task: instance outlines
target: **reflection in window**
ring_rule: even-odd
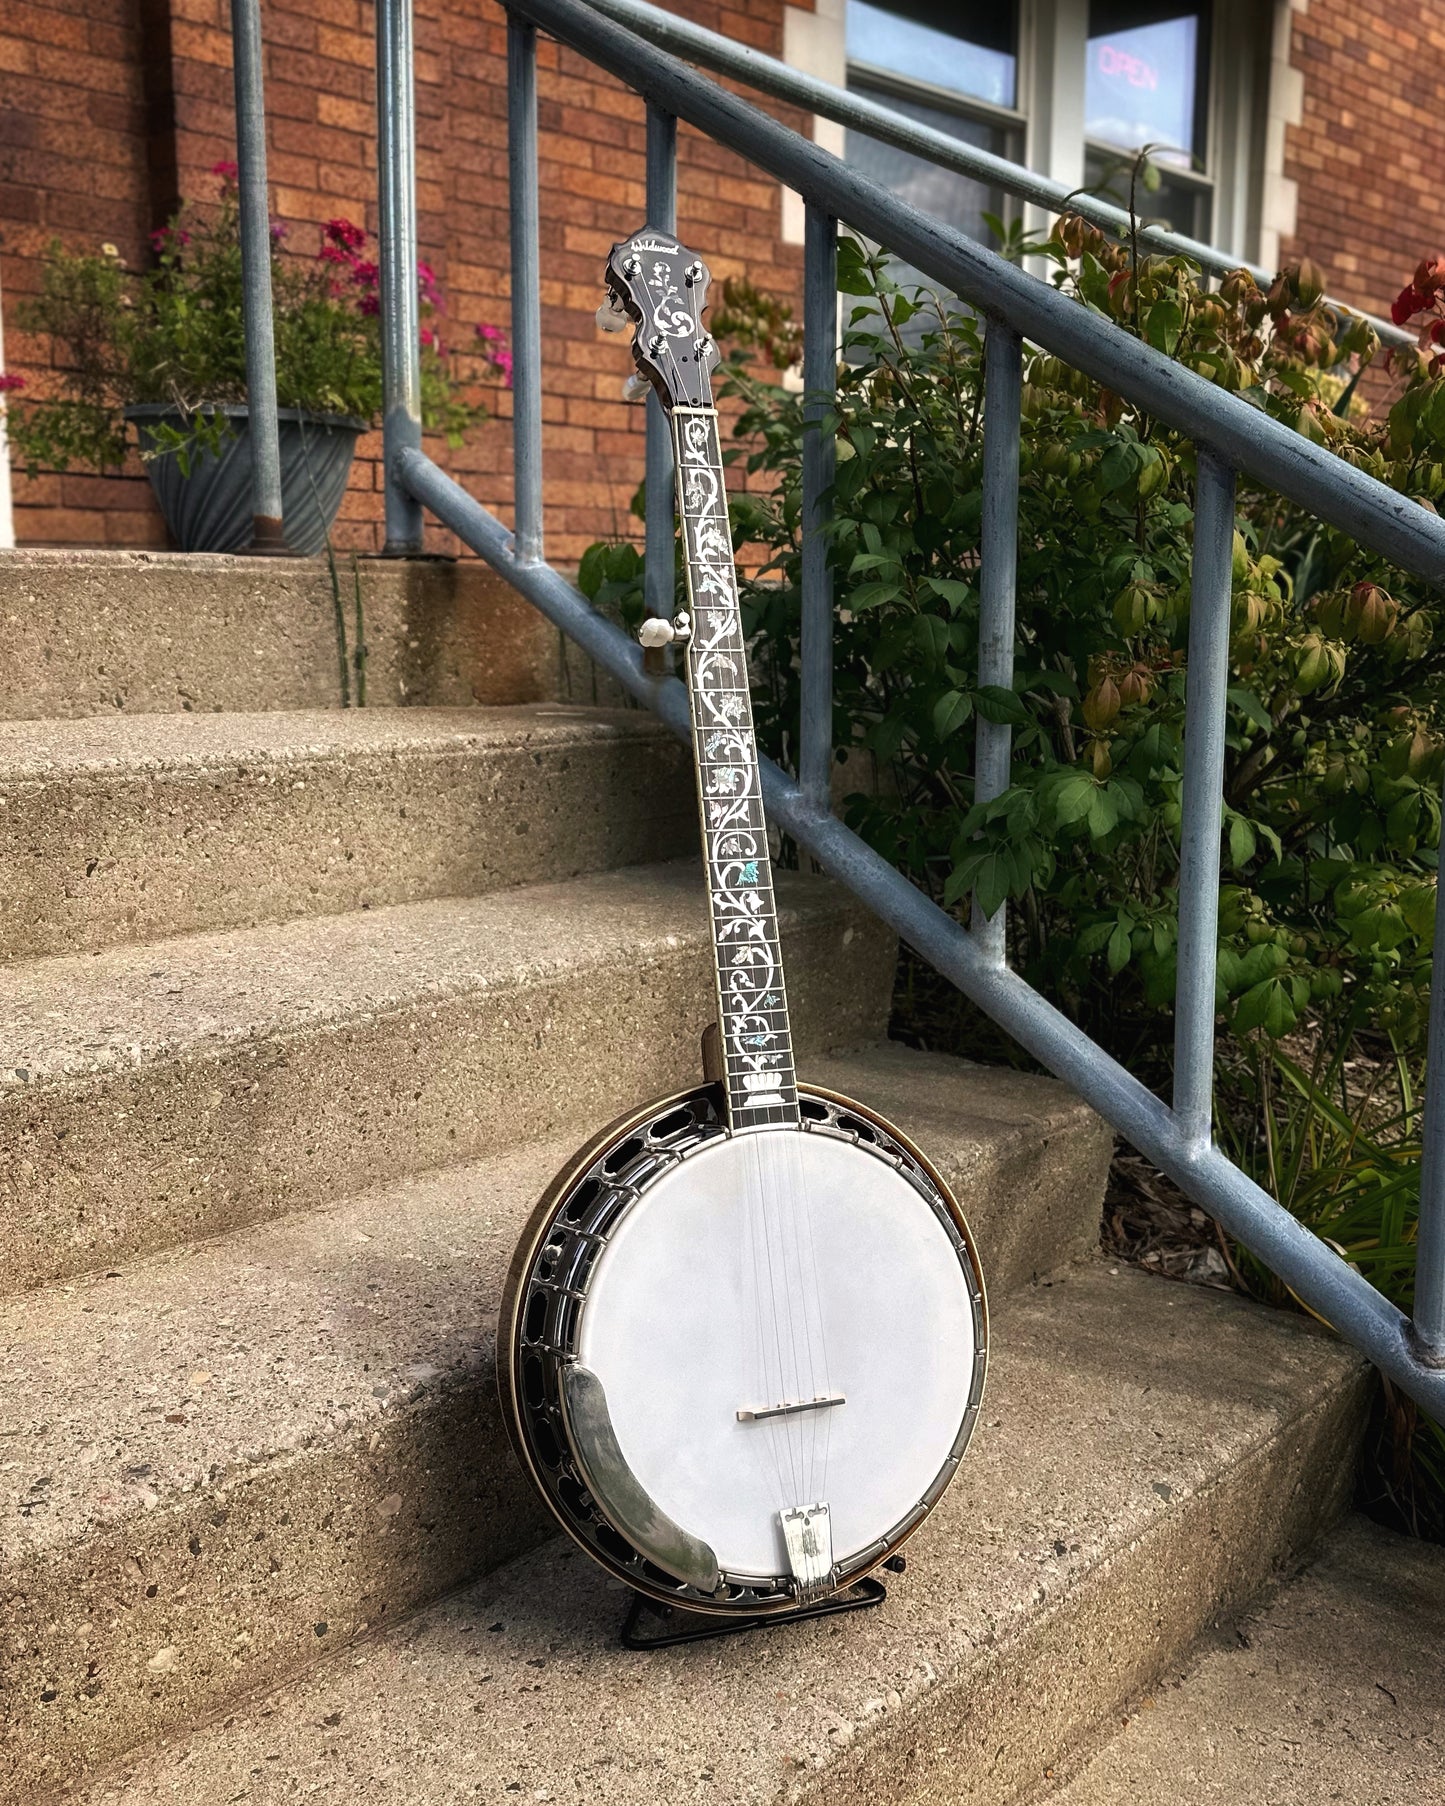
[[[1015,106],[1017,79],[1015,5],[1007,0],[985,7],[961,7],[934,0],[900,0],[886,7],[861,0],[848,0],[846,17],[847,51],[850,62],[1003,107]]]
[[[1001,214],[1005,203],[1002,191],[852,130],[847,133],[845,156],[849,165],[910,204],[973,237],[988,240],[992,237],[982,217],[987,212]],[[997,155],[1007,155],[1006,135],[996,126],[907,100],[891,93],[875,92],[855,81],[850,84],[850,91],[888,106],[907,117]]]
[[[1205,130],[1204,105],[1208,19],[1204,7],[1159,0],[1092,0],[1087,54],[1085,136],[1091,141],[1134,151],[1146,144],[1160,146],[1155,159],[1187,168],[1203,160]]]
[[[1207,243],[1212,233],[1212,190],[1208,184],[1171,175],[1167,170],[1161,170],[1161,185],[1152,193],[1138,183],[1134,197],[1139,216],[1145,224],[1159,225]],[[1129,206],[1131,172],[1125,161],[1092,149],[1086,153],[1086,189],[1125,209]]]

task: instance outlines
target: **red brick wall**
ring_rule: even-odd
[[[50,349],[17,331],[15,305],[36,288],[44,246],[57,236],[73,247],[112,242],[128,261],[144,257],[152,203],[140,14],[136,0],[5,0],[0,9],[0,278],[4,292],[7,365],[36,385],[44,383]],[[138,508],[136,480],[82,475],[42,475],[32,482],[15,472],[17,534],[27,542],[157,543],[157,526],[145,505]]]
[[[178,194],[208,195],[211,165],[234,154],[227,0],[7,0],[0,18],[0,70],[7,71],[0,120],[0,246],[8,365],[44,388],[50,347],[16,330],[14,304],[35,287],[44,246],[55,235],[75,249],[113,241],[128,260],[145,256],[145,235]],[[643,221],[642,103],[574,54],[544,41],[539,52],[546,490],[549,556],[566,563],[596,536],[622,526],[641,471],[641,410],[621,406],[626,350],[594,327],[603,256],[615,238]],[[477,321],[509,321],[504,15],[493,0],[416,0],[418,189],[421,246],[447,291],[447,320],[459,344]],[[265,0],[269,173],[276,213],[291,227],[290,245],[310,255],[319,223],[341,213],[376,229],[372,7],[361,0]],[[779,187],[685,130],[680,134],[679,229],[705,252],[719,277],[743,269],[764,288],[796,292],[801,255],[779,243]],[[139,468],[115,479],[15,475],[16,533],[21,543],[164,544],[164,531]],[[496,387],[496,414],[458,451],[428,447],[489,506],[508,516],[510,500],[509,394]],[[679,11],[775,54],[781,49],[782,0],[696,0]],[[380,544],[379,434],[364,439],[336,538],[367,550]]]
[[[1445,249],[1437,165],[1440,96],[1445,87],[1445,8],[1434,0],[1309,0],[1308,9],[1292,13],[1292,63],[1304,78],[1303,120],[1286,134],[1286,174],[1299,185],[1298,229],[1286,255],[1308,252],[1324,267],[1331,293],[1375,312],[1385,311],[1424,253]]]

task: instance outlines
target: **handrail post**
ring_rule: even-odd
[[[398,460],[403,450],[420,449],[422,436],[418,294],[412,0],[376,0],[377,47],[381,337],[383,368],[383,452],[385,531],[384,554],[415,557],[423,550],[423,510],[398,479]]]
[[[1235,471],[1202,445],[1198,451],[1187,663],[1175,1016],[1173,1108],[1187,1145],[1203,1149],[1211,1142],[1221,835],[1235,515]]]
[[[1443,969],[1432,978],[1428,1030],[1426,1086],[1423,1115],[1414,1307],[1411,1338],[1416,1356],[1431,1366],[1445,1367],[1445,878],[1444,874],[1438,882],[1435,921],[1435,957]]]
[[[511,13],[507,14],[511,275],[511,311],[513,360],[514,557],[519,564],[539,563],[543,557],[543,525],[539,179],[537,145],[536,28]]]
[[[1022,339],[1003,321],[990,318],[986,327],[984,385],[982,513],[980,541],[978,682],[980,686],[1012,689],[1016,632],[1016,587],[1022,398]],[[974,802],[985,803],[1002,794],[1009,784],[1012,741],[1010,725],[987,720],[980,711],[976,721]],[[987,917],[975,899],[971,923],[974,937],[992,964],[1006,964],[1006,904]]]
[[[649,390],[646,402],[644,595],[647,614],[671,618],[676,608],[674,492],[673,456],[670,426],[657,395]],[[670,235],[676,232],[676,117],[649,103],[646,112],[646,218],[648,225]]]
[[[833,674],[834,600],[828,529],[832,516],[832,490],[836,474],[836,434],[824,425],[835,404],[838,360],[837,221],[830,213],[809,204],[805,217],[801,564],[799,785],[807,806],[822,814],[830,810],[833,761]]]
[[[264,100],[263,53],[259,0],[231,0],[239,207],[249,451],[251,463],[253,520],[252,554],[285,553],[271,278],[271,245]]]

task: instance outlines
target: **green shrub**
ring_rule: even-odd
[[[1258,1037],[1228,1052],[1220,1090],[1219,1137],[1222,1146],[1284,1205],[1408,1315],[1413,1309],[1420,1196],[1422,1073],[1420,1062],[1395,1039],[1356,1034],[1363,1025],[1345,1021],[1333,1044],[1320,1041],[1307,1061]],[[1399,1529],[1445,1543],[1445,1427],[1433,1422],[1385,1380],[1381,1383],[1362,1472],[1362,1504]],[[1269,1269],[1239,1248],[1236,1267],[1251,1290],[1273,1304],[1300,1302]]]
[[[961,914],[973,896],[990,912],[1008,897],[1012,962],[1112,1052],[1156,1078],[1165,1070],[1174,979],[1194,449],[1091,380],[1041,352],[1027,355],[1021,471],[1017,677],[1006,693],[976,685],[983,377],[987,353],[976,320],[954,303],[894,284],[883,261],[846,238],[840,246],[840,287],[856,300],[845,335],[834,423],[839,458],[831,548],[837,599],[835,729],[850,824],[941,904]],[[1358,1010],[1410,1042],[1422,1029],[1433,925],[1445,653],[1434,594],[1288,503],[1242,484],[1235,552],[1219,985],[1220,1012],[1238,1034],[1274,1037]],[[1263,292],[1241,271],[1211,294],[1185,259],[1133,258],[1077,218],[1063,218],[1046,248],[1065,292],[1430,508],[1445,489],[1445,387],[1423,359],[1398,373],[1400,399],[1382,420],[1353,402],[1354,384],[1377,347],[1363,322],[1338,322],[1319,305],[1323,282],[1307,262]],[[791,768],[797,715],[803,398],[731,358],[720,388],[738,408],[735,451],[754,487],[731,497],[761,734],[768,753]],[[640,558],[632,545],[594,546],[582,563],[582,586],[603,606],[640,613]],[[972,801],[973,722],[978,715],[1013,725],[1015,760],[1011,788],[981,808]]]

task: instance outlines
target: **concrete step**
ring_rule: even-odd
[[[320,1202],[400,1176],[600,1121],[697,1076],[699,1031],[716,1009],[701,875],[689,859],[463,899],[405,905],[0,967],[0,1196],[12,1202],[0,1218],[0,1290],[13,1290]],[[783,873],[778,892],[796,1039],[807,1052],[879,1039],[887,1022],[895,956],[894,938],[842,890],[824,880]]]
[[[67,717],[116,713],[339,708],[342,700],[335,596],[326,559],[263,559],[223,555],[23,550],[0,553],[0,718]],[[367,702],[373,706],[509,704],[551,699],[594,701],[590,662],[565,656],[558,631],[481,561],[360,559],[355,577],[349,555],[337,563],[348,648],[355,648],[356,582],[362,592]]]
[[[554,1541],[459,1595],[169,1747],[151,1750],[77,1795],[89,1805],[241,1800],[259,1806],[299,1799],[423,1806],[474,1799],[760,1806],[765,1802],[999,1806],[1033,1796],[1064,1752],[1084,1747],[1212,1621],[1245,1605],[1280,1566],[1294,1563],[1345,1503],[1368,1388],[1361,1361],[1321,1329],[1232,1298],[1092,1265],[1002,1303],[995,1316],[994,1369],[978,1435],[957,1481],[909,1546],[908,1570],[879,1610],[644,1655],[616,1645],[625,1596],[570,1545]],[[193,1715],[202,1695],[172,1589],[185,1581],[167,1569],[148,1603],[139,1571],[115,1592],[131,1640],[126,1681],[152,1717]],[[86,1709],[73,1695],[81,1652],[62,1646],[68,1669],[46,1686],[55,1729],[43,1744],[57,1779],[69,1745],[60,1728]],[[36,1745],[10,1738],[16,1785]],[[438,1491],[425,1508],[445,1525],[456,1504]],[[117,1677],[99,1660],[86,1686],[114,1687]],[[28,1714],[38,1676],[32,1668],[22,1685]],[[413,1469],[412,1490],[429,1491],[430,1478]]]
[[[693,783],[685,749],[648,714],[543,704],[501,709],[408,709],[118,716],[0,725],[0,959],[89,950],[164,936],[495,889],[680,854],[696,839]]]
[[[534,1200],[591,1123],[561,1139],[407,1182],[336,1207],[253,1228],[119,1273],[0,1304],[0,1450],[17,1458],[0,1461],[0,1646],[9,1660],[0,1716],[12,1787],[38,1787],[277,1680],[537,1541],[549,1526],[507,1449],[494,1394],[493,1333],[504,1270]],[[886,1046],[809,1062],[806,1076],[888,1112],[959,1180],[995,1298],[1096,1241],[1110,1134],[1058,1084]]]
[[[1341,1527],[1315,1565],[1246,1618],[1236,1631],[1195,1648],[1186,1672],[1171,1671],[1153,1694],[1137,1702],[1127,1725],[1074,1782],[1052,1797],[1056,1806],[1133,1806],[1141,1800],[1177,1799],[1195,1806],[1418,1806],[1445,1798],[1445,1697],[1441,1688],[1441,1627],[1445,1622],[1445,1548],[1402,1538],[1356,1516]]]

